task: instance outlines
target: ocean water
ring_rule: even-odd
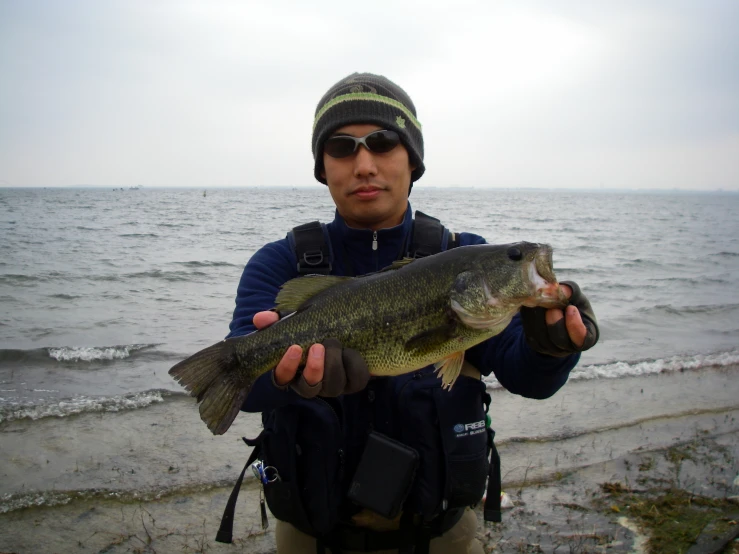
[[[28,418],[61,417],[84,412],[134,410],[183,392],[166,372],[175,362],[226,336],[239,277],[247,260],[264,243],[282,237],[294,225],[316,219],[329,221],[334,209],[324,186],[306,188],[183,189],[0,189],[0,422]],[[601,326],[600,344],[585,354],[571,379],[603,379],[731,364],[739,359],[739,194],[576,192],[424,188],[419,184],[411,197],[412,207],[439,217],[451,230],[477,232],[493,244],[524,240],[551,243],[557,277],[577,281],[590,298]]]

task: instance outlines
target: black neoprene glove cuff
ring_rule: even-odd
[[[590,303],[577,284],[571,281],[564,281],[560,283],[569,286],[572,290],[572,294],[569,300],[569,305],[574,305],[580,313],[587,332],[585,339],[581,347],[577,347],[569,338],[564,318],[552,325],[547,325],[545,317],[546,309],[541,307],[531,308],[522,307],[520,312],[525,335],[527,342],[532,349],[540,353],[557,357],[563,357],[573,353],[587,350],[597,343],[599,336],[597,321]]]
[[[324,376],[322,381],[310,386],[305,380],[302,374],[290,383],[291,388],[301,396],[307,398],[311,398],[317,395],[325,397],[334,397],[344,394],[349,394],[360,391],[366,387],[370,377],[368,366],[362,357],[355,349],[343,348],[341,344],[337,339],[329,338],[322,342],[325,348]]]

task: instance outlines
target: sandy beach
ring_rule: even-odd
[[[682,490],[695,497],[716,499],[720,505],[714,519],[731,527],[732,497],[739,495],[739,399],[739,365],[617,379],[572,381],[550,400],[530,401],[500,390],[493,391],[492,417],[502,462],[503,487],[514,503],[501,524],[483,525],[479,509],[479,535],[488,552],[647,552],[647,531],[619,505],[618,494],[642,494],[659,489]],[[274,518],[265,532],[259,524],[258,486],[248,475],[237,506],[233,546],[213,541],[226,500],[249,452],[240,437],[259,433],[258,416],[242,413],[226,436],[213,437],[199,419],[193,399],[175,395],[145,409],[37,420],[19,420],[0,423],[0,499],[0,552],[274,552]]]

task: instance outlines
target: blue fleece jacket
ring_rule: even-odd
[[[566,382],[570,371],[579,360],[579,354],[561,358],[550,357],[533,351],[526,343],[518,314],[503,332],[467,351],[465,358],[485,375],[492,373],[508,391],[527,397],[540,399],[550,397]],[[287,281],[298,276],[296,256],[286,238],[267,244],[255,253],[246,265],[237,291],[236,304],[228,337],[245,335],[255,330],[252,320],[255,313],[273,308],[280,287]],[[412,212],[409,204],[403,223],[395,227],[377,231],[349,228],[337,212],[334,220],[326,226],[325,230],[333,255],[333,275],[360,275],[380,270],[400,257],[412,230]],[[273,385],[270,371],[257,380],[244,403],[242,410],[250,412],[265,412],[284,405],[303,400],[291,389],[280,390]],[[397,377],[373,379],[367,389],[375,406],[386,404],[378,395],[391,395],[398,390],[397,383],[408,379],[411,374]],[[344,414],[363,414],[363,393],[339,397]],[[461,245],[485,244],[485,240],[480,236],[468,233],[460,233]],[[393,426],[384,413],[378,416],[379,420],[364,422],[379,431]],[[364,436],[366,429],[356,420],[356,436]],[[376,240],[377,250],[372,248]]]

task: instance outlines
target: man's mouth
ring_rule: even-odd
[[[382,188],[373,186],[360,186],[355,189],[351,194],[361,199],[369,199],[374,198],[380,194],[383,190]]]

